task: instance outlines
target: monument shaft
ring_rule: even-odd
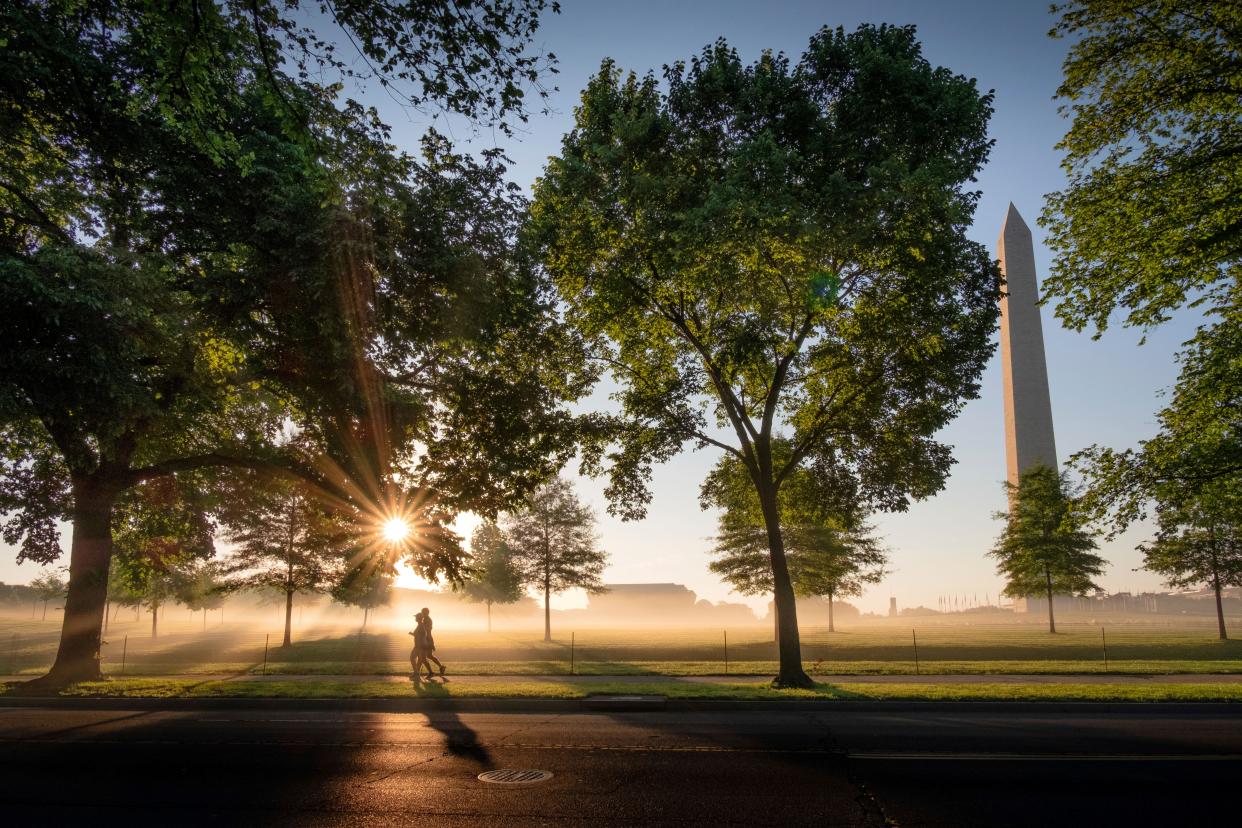
[[[1006,282],[1000,304],[1001,316],[1000,340],[1003,378],[1007,468],[1008,481],[1017,486],[1020,474],[1034,465],[1041,463],[1057,469],[1057,462],[1038,294],[1032,236],[1030,230],[1011,203],[998,240],[998,257]]]

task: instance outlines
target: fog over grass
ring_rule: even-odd
[[[158,636],[152,637],[149,611],[113,606],[102,651],[104,672],[110,676],[229,676],[261,673],[295,675],[408,675],[412,614],[425,605],[431,607],[438,655],[454,675],[720,675],[771,675],[777,666],[771,621],[710,606],[683,612],[680,622],[662,620],[660,612],[622,606],[616,611],[572,610],[553,613],[553,643],[542,642],[542,614],[535,603],[493,607],[493,633],[486,632],[486,607],[458,600],[455,595],[396,590],[393,604],[373,610],[364,630],[361,610],[336,605],[324,598],[299,596],[294,608],[292,647],[280,647],[284,604],[251,595],[230,596],[222,610],[195,613],[177,604],[161,609]],[[813,612],[802,625],[803,661],[813,675],[915,673],[915,640],[921,673],[1097,673],[1105,671],[1104,650],[1107,646],[1108,671],[1134,674],[1242,672],[1242,640],[1216,641],[1212,616],[1068,614],[1058,618],[1059,634],[1049,635],[1042,614],[985,611],[921,617],[876,618],[837,614],[837,632],[829,633]],[[53,604],[45,622],[27,605],[0,607],[0,675],[38,675],[54,658],[62,618]],[[1242,637],[1242,618],[1229,618],[1231,634]]]

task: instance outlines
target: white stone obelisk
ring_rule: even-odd
[[[1057,463],[1037,284],[1032,236],[1029,228],[1011,202],[998,241],[998,256],[1006,283],[1000,303],[1001,317],[1000,340],[1003,378],[1007,468],[1008,482],[1017,486],[1020,474],[1039,462],[1057,470]]]

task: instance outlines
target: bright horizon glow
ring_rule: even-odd
[[[382,532],[384,539],[390,543],[399,543],[404,540],[410,533],[410,527],[408,522],[404,518],[398,517],[394,517],[387,520],[383,525]]]

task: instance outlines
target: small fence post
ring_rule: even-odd
[[[727,630],[723,631],[724,647],[724,672],[727,676],[728,672],[728,660],[727,637]]]
[[[126,634],[123,640],[123,648],[121,664],[121,674],[124,675],[126,670],[127,644],[128,635]]]
[[[575,645],[576,633],[571,631],[571,659],[570,674],[571,676],[575,674]]]
[[[266,670],[268,659],[268,652],[270,640],[270,633],[265,635],[265,647],[263,664],[262,675],[266,676]]]
[[[913,645],[914,649],[915,675],[919,675],[920,673],[917,639],[917,632],[912,628]]]
[[[1108,655],[1105,631],[1105,627],[1101,626],[1101,637],[1104,661],[1104,671],[1108,672]]]

